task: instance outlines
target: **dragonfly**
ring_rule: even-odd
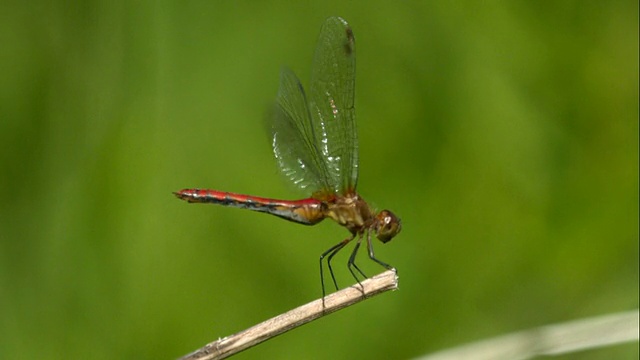
[[[335,288],[339,289],[331,263],[334,256],[348,244],[355,240],[355,245],[348,260],[347,266],[353,277],[360,283],[358,275],[368,278],[355,262],[362,240],[366,239],[369,258],[386,269],[395,270],[392,266],[376,258],[372,244],[372,234],[383,243],[387,243],[401,231],[401,220],[389,210],[374,211],[356,191],[358,179],[358,142],[354,104],[355,82],[355,39],[352,29],[345,20],[339,17],[330,17],[323,23],[313,59],[310,90],[307,94],[296,75],[286,67],[281,70],[279,88],[274,105],[267,118],[271,145],[278,166],[284,176],[298,187],[310,193],[310,198],[298,200],[281,200],[200,188],[184,189],[174,193],[179,198],[191,203],[208,203],[251,210],[270,214],[299,224],[314,225],[328,218],[347,228],[351,235],[322,253],[320,257],[320,271],[323,299],[325,295],[325,285],[323,263],[325,259]]]

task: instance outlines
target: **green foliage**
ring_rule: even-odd
[[[179,202],[170,193],[185,187],[204,187],[271,197],[295,198],[278,177],[261,119],[276,93],[280,66],[290,65],[306,86],[318,29],[326,17],[339,14],[349,21],[357,39],[357,112],[360,140],[360,193],[376,206],[391,209],[403,219],[403,232],[389,244],[376,246],[377,257],[399,268],[400,290],[349,308],[245,352],[237,358],[374,359],[407,358],[462,343],[541,325],[638,308],[638,3],[633,1],[591,2],[371,2],[347,5],[331,0],[296,6],[285,2],[34,2],[1,4],[0,163],[0,358],[175,358],[221,336],[225,336],[320,296],[317,260],[320,253],[348,235],[346,231],[328,222],[308,228],[256,213]],[[334,260],[342,286],[352,283],[343,253]],[[370,275],[383,270],[362,256],[359,262]],[[637,348],[626,347],[621,356],[637,356]],[[598,351],[594,357],[608,358],[608,351]]]

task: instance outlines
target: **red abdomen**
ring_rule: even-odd
[[[179,198],[191,203],[210,203],[268,213],[294,222],[308,225],[312,225],[317,223],[324,219],[326,206],[323,202],[312,198],[291,201],[287,200],[280,200],[213,190],[203,189],[184,189],[174,193]]]

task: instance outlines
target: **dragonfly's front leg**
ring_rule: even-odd
[[[374,252],[371,239],[371,235],[369,231],[367,238],[367,244],[368,252],[370,259],[376,262],[382,266],[389,270],[393,270],[397,272],[394,267],[376,258]]]

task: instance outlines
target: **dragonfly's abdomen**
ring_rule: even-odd
[[[210,203],[267,213],[295,222],[308,225],[313,225],[323,220],[325,216],[326,205],[322,202],[312,198],[292,201],[272,199],[220,191],[201,189],[185,189],[174,193],[180,199],[193,203]]]

